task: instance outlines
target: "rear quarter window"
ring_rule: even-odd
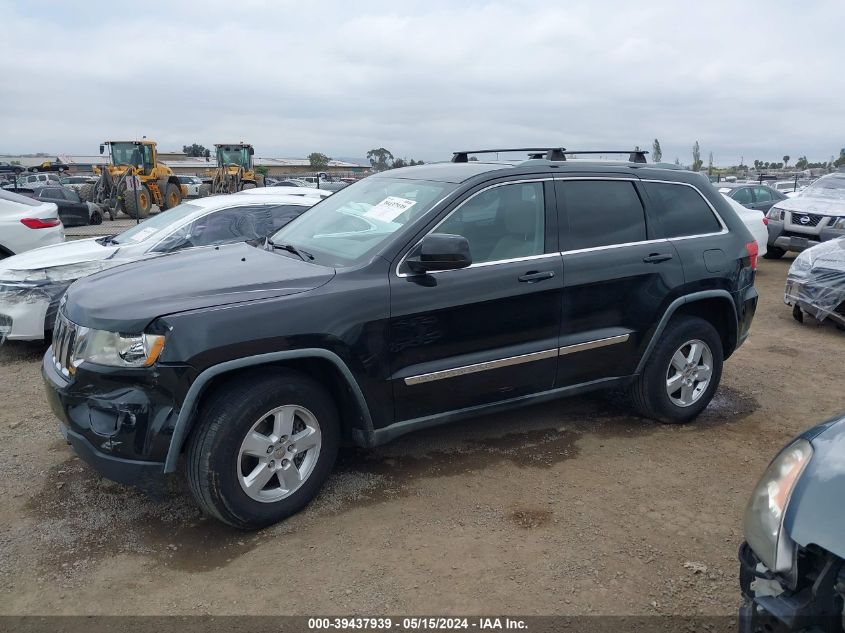
[[[699,192],[692,187],[680,184],[645,182],[644,186],[650,199],[649,214],[656,219],[663,236],[667,238],[701,235],[719,232],[722,227],[708,204]]]

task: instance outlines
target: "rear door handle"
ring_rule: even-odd
[[[555,274],[554,271],[531,271],[518,277],[518,282],[531,283],[535,283],[544,280],[553,278]]]
[[[670,254],[664,253],[665,254],[653,253],[642,259],[644,263],[658,263],[670,260],[674,257]]]

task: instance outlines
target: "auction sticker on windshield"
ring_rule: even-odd
[[[365,212],[364,216],[388,222],[393,222],[396,218],[416,204],[416,201],[394,196],[389,196]]]
[[[153,227],[148,227],[141,230],[131,237],[132,242],[139,242],[154,234],[158,232],[158,229]]]

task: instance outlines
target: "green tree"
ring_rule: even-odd
[[[183,146],[183,152],[186,156],[191,157],[210,157],[210,151],[203,146],[195,143]]]
[[[702,164],[700,148],[699,142],[696,140],[693,146],[692,151],[693,162],[692,165],[692,171],[697,172],[701,169]]]
[[[317,152],[312,152],[308,157],[309,163],[311,168],[316,171],[322,170],[328,167],[330,159],[327,155]]]
[[[266,177],[269,173],[269,171],[268,167],[264,166],[257,166],[255,169],[256,172],[262,176]]]
[[[841,167],[841,166],[845,165],[845,148],[840,149],[840,154],[837,159],[832,161],[833,166],[837,168]]]
[[[662,151],[659,140],[656,137],[653,142],[653,162],[657,163],[661,162],[663,156]]]
[[[808,161],[806,156],[801,156],[796,160],[795,165],[795,169],[803,170],[807,169],[808,165]]]
[[[382,147],[369,150],[367,153],[367,157],[374,169],[381,171],[389,169],[393,162],[394,158],[391,152],[385,148]]]
[[[409,166],[410,163],[406,162],[407,161],[401,158],[395,158],[392,165],[392,168],[399,168]]]
[[[786,167],[791,157],[788,155],[784,155],[783,158],[783,163],[784,167]]]
[[[714,158],[712,152],[713,151],[709,152],[708,163],[708,175],[712,175]]]

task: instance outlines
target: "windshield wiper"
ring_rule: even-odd
[[[104,237],[97,241],[102,245],[115,244],[119,244],[116,240],[116,235],[110,235]]]
[[[305,262],[306,259],[312,261],[314,260],[314,256],[306,251],[297,248],[290,244],[277,244],[268,239],[267,243],[275,249],[286,251],[296,255]]]

